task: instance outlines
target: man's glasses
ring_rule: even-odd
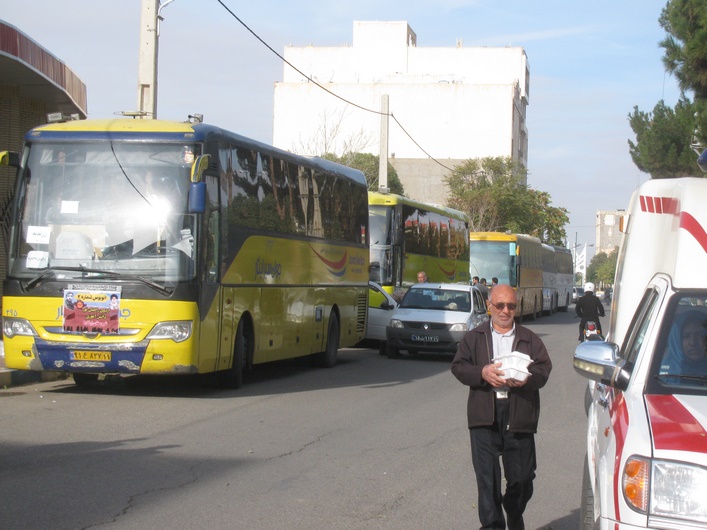
[[[509,310],[509,311],[513,311],[517,308],[517,304],[515,303],[500,303],[496,304],[490,301],[489,302],[490,304],[494,306],[497,310],[502,311],[506,308],[510,309]]]

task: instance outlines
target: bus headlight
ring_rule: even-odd
[[[164,322],[158,323],[147,336],[146,339],[161,340],[172,340],[175,342],[182,342],[191,337],[192,331],[192,321],[168,321]]]
[[[11,338],[18,335],[27,336],[38,336],[38,334],[28,320],[23,318],[7,317],[3,317],[3,332],[6,337]]]

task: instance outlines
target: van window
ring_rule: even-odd
[[[649,328],[654,319],[659,307],[659,293],[656,288],[650,288],[644,294],[634,318],[629,327],[629,333],[621,350],[621,357],[625,360],[626,364],[625,368],[631,373],[641,350]]]
[[[672,392],[679,388],[680,393],[686,392],[704,395],[707,391],[707,296],[690,293],[675,297],[664,318],[660,332],[661,337],[651,369],[653,378],[661,389]]]

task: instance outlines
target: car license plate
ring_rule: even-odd
[[[413,341],[422,342],[439,342],[439,338],[438,336],[428,335],[412,335],[412,337],[411,337]]]
[[[111,352],[97,351],[71,351],[71,360],[90,361],[111,361]]]

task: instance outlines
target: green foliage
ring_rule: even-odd
[[[587,269],[587,280],[598,284],[611,285],[615,284],[615,273],[618,254],[618,246],[608,255],[603,252],[596,254],[592,259]]]
[[[516,161],[509,157],[487,157],[479,159],[469,159],[455,167],[451,173],[444,179],[449,189],[447,205],[465,212],[470,216],[470,230],[475,231],[508,231],[533,235],[550,244],[562,245],[566,238],[564,226],[569,222],[567,209],[550,206],[551,198],[548,193],[532,189],[525,184],[527,177],[527,169]]]
[[[674,110],[661,101],[657,103],[652,113],[640,112],[637,105],[629,116],[629,122],[638,142],[628,141],[630,154],[634,163],[641,171],[649,173],[652,178],[672,178],[688,176],[704,176],[696,163],[697,156],[690,146],[694,125],[695,106],[683,95],[677,103]]]
[[[346,153],[340,157],[331,153],[324,154],[322,157],[327,159],[359,170],[364,173],[370,191],[378,191],[379,173],[379,156],[367,153],[353,152],[355,153]],[[391,193],[404,195],[404,187],[392,165],[388,162],[388,187]]]
[[[662,10],[659,23],[668,35],[659,45],[665,50],[663,62],[667,71],[675,75],[683,91],[692,91],[696,99],[707,100],[707,4],[702,0],[670,0]]]
[[[668,35],[658,44],[664,50],[663,63],[666,71],[675,76],[683,93],[674,110],[660,101],[651,113],[640,112],[637,106],[629,116],[630,124],[636,136],[636,144],[629,140],[630,153],[634,162],[639,169],[650,174],[652,178],[666,178],[688,176],[705,176],[696,165],[697,156],[690,149],[700,152],[707,143],[707,3],[703,0],[669,0],[662,11],[658,22]],[[692,103],[685,94],[690,92],[695,96]]]

